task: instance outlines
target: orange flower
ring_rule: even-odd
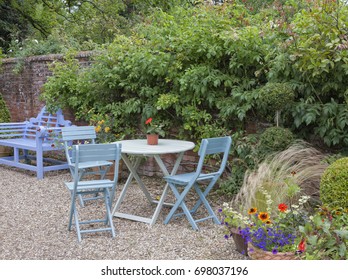
[[[248,214],[252,215],[253,214],[257,213],[257,208],[250,208],[248,212]]]
[[[271,220],[268,220],[264,223],[268,224],[272,224]]]
[[[260,212],[258,216],[259,219],[263,222],[268,222],[266,221],[270,219],[270,218],[269,214],[266,212]]]

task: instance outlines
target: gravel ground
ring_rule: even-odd
[[[0,260],[52,260],[77,259],[88,260],[108,260],[112,259],[127,260],[235,260],[247,259],[236,251],[233,241],[224,239],[221,225],[214,225],[210,220],[199,224],[201,231],[193,231],[186,218],[178,218],[171,221],[168,225],[164,225],[163,221],[169,210],[164,208],[155,225],[151,227],[144,223],[115,218],[113,220],[116,231],[116,237],[112,239],[110,233],[84,234],[82,242],[78,243],[75,230],[69,232],[67,228],[70,200],[70,196],[63,183],[65,181],[70,181],[70,174],[66,171],[55,171],[46,173],[44,180],[37,180],[35,175],[31,172],[0,165],[1,187],[0,206]],[[121,210],[144,215],[152,213],[153,209],[145,200],[139,188],[135,184],[130,189]],[[99,204],[95,202],[80,210],[79,214],[84,215],[104,213]],[[155,197],[159,194],[154,191],[163,185],[163,180],[144,177],[146,185],[151,186],[150,190]],[[212,207],[216,210],[221,206],[223,199],[216,196],[211,198],[214,202]],[[121,180],[118,189],[118,194],[125,181]]]

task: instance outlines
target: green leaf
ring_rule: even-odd
[[[347,250],[346,245],[343,243],[342,242],[339,246],[338,253],[341,258],[344,258],[346,256]]]
[[[318,236],[309,236],[307,240],[308,240],[308,243],[314,246],[317,245],[318,240]]]

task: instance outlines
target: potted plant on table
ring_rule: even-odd
[[[165,133],[163,129],[164,125],[160,123],[155,122],[153,119],[154,118],[148,118],[145,122],[146,129],[147,141],[148,145],[157,145],[159,136],[165,137]]]

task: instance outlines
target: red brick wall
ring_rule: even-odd
[[[36,116],[44,104],[39,98],[42,88],[48,77],[52,75],[49,66],[53,61],[62,60],[62,55],[45,55],[29,57],[24,60],[24,64],[19,74],[13,72],[19,59],[3,59],[0,74],[0,92],[2,93],[4,100],[8,106],[10,111],[12,121],[15,122],[23,121]],[[140,173],[150,176],[161,176],[161,172],[153,158],[148,158],[145,164],[140,167]],[[197,162],[197,158],[196,154],[192,152],[187,152],[184,157],[179,172],[183,172],[192,171],[194,167],[191,163]],[[83,52],[75,57],[79,60],[82,67],[86,67],[90,64],[89,59],[91,52]],[[166,155],[163,160],[170,172],[175,161],[175,155]],[[83,123],[76,122],[74,116],[73,112],[64,111],[65,119],[70,120],[76,125],[80,125]]]
[[[32,117],[36,116],[44,104],[39,98],[42,88],[48,77],[53,75],[48,66],[53,62],[62,59],[62,55],[45,55],[41,56],[36,56],[25,58],[23,62],[23,66],[19,69],[21,70],[18,74],[14,72],[20,60],[11,58],[2,60],[0,74],[0,92],[2,93],[4,100],[8,106],[11,114],[11,120],[14,122],[23,121]],[[76,57],[80,62],[82,66],[87,66],[89,63],[90,52],[82,52]],[[72,112],[65,112],[63,113],[68,116],[65,118],[74,121],[74,117]]]

